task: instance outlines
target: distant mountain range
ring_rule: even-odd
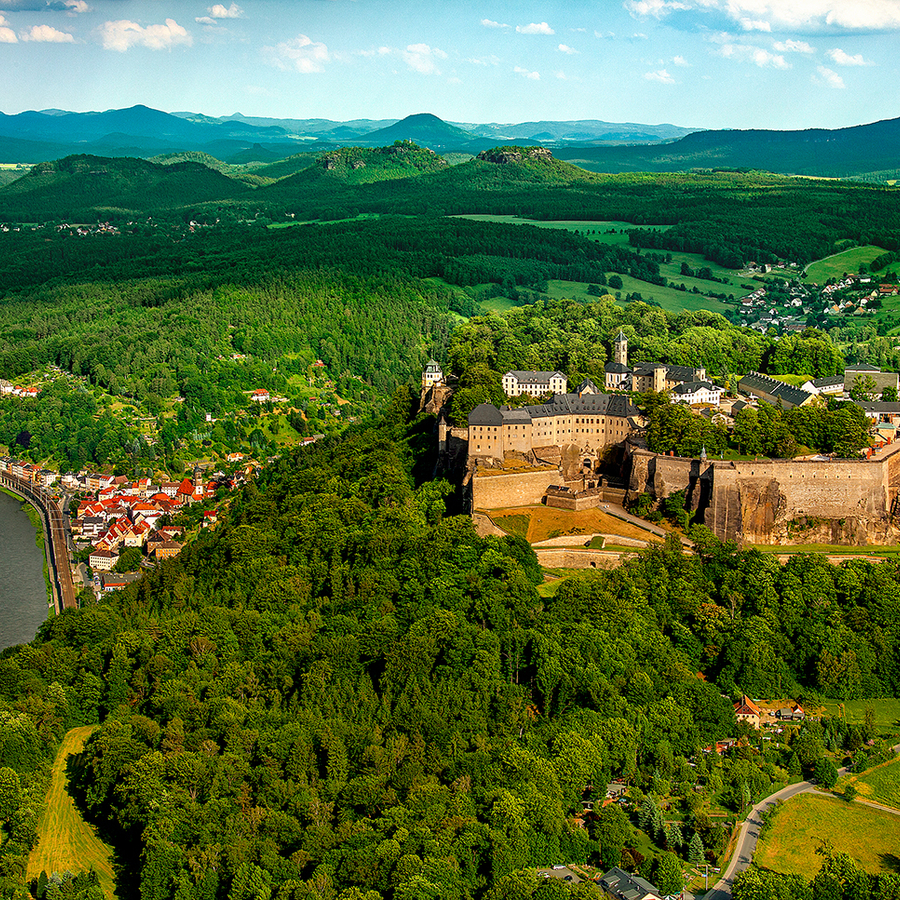
[[[900,118],[835,130],[774,131],[768,130],[694,130],[671,125],[616,124],[598,120],[540,121],[515,124],[450,123],[425,112],[397,120],[354,120],[344,123],[325,119],[279,119],[242,116],[213,117],[188,112],[168,113],[138,105],[128,109],[83,113],[49,110],[0,116],[0,163],[32,163],[60,158],[74,153],[108,157],[150,157],[181,152],[203,153],[234,165],[272,163],[302,154],[316,154],[348,146],[381,147],[407,139],[438,153],[475,154],[498,145],[545,146],[557,157],[596,172],[683,171],[698,168],[751,168],[786,174],[893,179],[900,171]]]

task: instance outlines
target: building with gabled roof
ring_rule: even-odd
[[[802,389],[755,371],[752,371],[738,381],[738,390],[742,393],[754,396],[773,405],[781,403],[784,409],[789,409],[807,404],[812,401],[814,395]]]
[[[632,875],[617,867],[612,869],[600,878],[597,883],[612,900],[661,900],[662,896],[658,888],[642,877],[637,875]]]
[[[640,411],[623,395],[584,393],[580,394],[557,394],[547,403],[518,408],[498,407],[491,404],[481,404],[469,415],[469,458],[502,460],[510,453],[529,454],[573,444],[586,451],[597,451],[622,442],[641,425]]]
[[[502,384],[504,392],[509,398],[524,395],[539,397],[549,394],[565,393],[567,386],[567,377],[558,371],[511,370],[502,375]]]
[[[759,707],[746,695],[742,695],[741,700],[734,704],[735,715],[738,722],[746,722],[755,728],[759,728],[762,713]]]

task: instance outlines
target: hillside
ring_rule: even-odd
[[[394,124],[369,133],[365,135],[365,142],[372,144],[383,144],[399,140],[408,140],[433,149],[456,149],[469,143],[477,136],[450,124],[431,114],[423,113],[409,116]]]
[[[250,189],[223,174],[197,162],[183,161],[166,166],[131,158],[115,159],[78,155],[34,166],[25,176],[0,189],[0,220],[37,221],[65,219],[79,221],[90,221],[110,215],[144,217],[157,211],[167,211],[213,200],[217,201],[238,197]]]
[[[557,155],[593,170],[608,172],[643,171],[682,171],[694,168],[734,168],[757,169],[784,174],[814,175],[828,177],[845,177],[897,168],[900,157],[900,118],[841,129],[811,129],[800,131],[738,130],[694,132],[674,142],[653,146],[607,147],[567,147],[556,150]]]
[[[307,166],[281,183],[282,187],[307,184],[314,185],[336,182],[349,185],[356,185],[412,177],[445,170],[449,167],[447,162],[430,149],[424,149],[411,141],[398,141],[390,146],[375,148],[347,147],[327,152],[319,156],[313,165]],[[276,171],[286,166],[287,160],[261,170],[265,172]]]

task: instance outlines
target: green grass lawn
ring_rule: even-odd
[[[562,229],[585,234],[588,238],[602,243],[617,244],[629,244],[627,231],[638,227],[662,230],[669,229],[670,225],[647,225],[637,226],[630,222],[606,220],[602,221],[592,220],[534,220],[511,215],[472,214],[456,216],[453,218],[466,218],[474,221],[513,224],[525,224],[543,228]],[[616,233],[610,234],[603,233],[593,234],[585,232],[607,232],[614,228]]]
[[[847,786],[851,785],[856,788],[859,797],[874,801],[900,810],[900,756],[890,761],[858,774],[846,776],[839,781],[836,791],[840,791]]]
[[[886,698],[885,699],[851,700],[845,702],[843,714],[849,724],[862,724],[864,720],[865,709],[870,703],[874,708],[876,727],[880,733],[897,733],[900,729],[900,698]],[[841,702],[836,700],[826,700],[824,705],[828,715],[834,716],[841,715]],[[873,552],[877,552],[880,556],[883,551],[900,551],[897,546],[887,548],[868,548]],[[842,548],[846,550],[853,548]]]
[[[862,868],[871,873],[895,872],[900,861],[900,817],[863,805],[808,793],[799,795],[785,802],[779,811],[769,832],[760,841],[753,861],[761,867],[784,873],[795,873],[811,879],[820,869],[822,860],[815,850],[827,841],[835,851],[846,853],[855,859]]]
[[[872,245],[867,245],[859,247],[855,247],[817,261],[808,266],[804,281],[823,284],[830,278],[839,278],[845,273],[853,274],[857,272],[861,263],[868,264],[877,257],[885,252],[883,248]]]
[[[763,553],[777,554],[818,553],[846,556],[865,556],[894,557],[900,555],[900,546],[892,545],[879,546],[871,545],[862,547],[813,543],[798,545],[745,545]],[[826,701],[826,707],[837,706],[837,701]],[[852,703],[859,703],[864,705],[865,701],[849,701],[848,706]],[[900,701],[872,701],[876,703],[882,702],[891,703]],[[862,712],[860,712],[858,721],[862,722]]]
[[[68,756],[81,751],[94,726],[85,726],[70,730],[64,737],[53,765],[50,785],[46,798],[46,805],[38,826],[38,844],[30,854],[27,869],[27,878],[38,877],[43,870],[48,874],[85,871],[93,868],[97,873],[106,898],[115,898],[114,880],[110,848],[98,838],[92,827],[85,822],[67,790],[66,760]]]

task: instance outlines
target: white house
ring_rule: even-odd
[[[674,401],[690,405],[701,404],[709,404],[718,407],[725,389],[706,381],[696,381],[681,384],[675,387],[672,392]]]
[[[543,396],[549,393],[556,394],[564,394],[567,390],[567,377],[558,371],[530,371],[514,370],[506,373],[502,376],[502,384],[504,392],[508,397],[516,397],[524,394],[535,397]]]

